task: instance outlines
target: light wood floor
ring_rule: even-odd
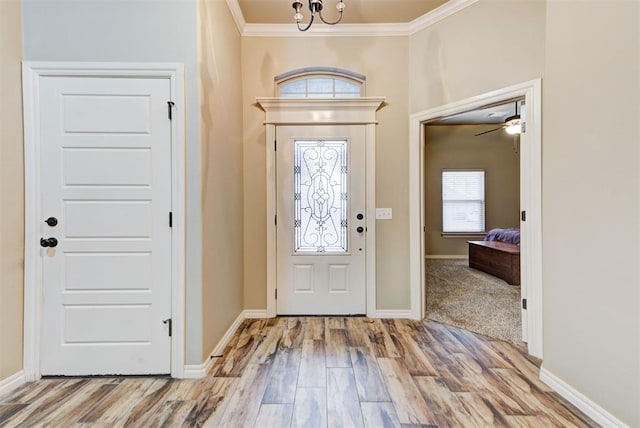
[[[175,426],[247,427],[389,427],[430,426],[483,427],[487,426],[546,427],[597,426],[539,380],[537,363],[512,345],[431,321],[379,320],[364,318],[292,318],[245,320],[221,357],[216,360],[208,377],[198,380],[174,380],[167,378],[67,378],[45,379],[25,386],[6,397],[0,397],[0,426],[101,427],[124,426],[138,427]]]

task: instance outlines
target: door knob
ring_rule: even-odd
[[[356,229],[357,232],[359,233],[363,233],[364,231],[364,227],[360,226],[359,225]]]
[[[362,220],[364,217],[365,216],[361,213],[358,213],[356,217],[358,220]]]
[[[57,225],[58,223],[58,222],[57,218],[53,217],[49,217],[45,222],[48,226],[53,227]]]
[[[51,237],[47,239],[41,238],[40,245],[43,247],[55,247],[58,245],[58,241],[56,238],[52,237]]]

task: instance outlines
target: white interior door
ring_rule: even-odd
[[[277,225],[276,229],[277,249],[277,314],[366,314],[366,274],[365,125],[340,126],[324,125],[319,126],[277,126],[276,131],[277,146],[276,157],[277,181]]]
[[[171,141],[167,102],[170,98],[170,79],[97,77],[43,77],[40,82],[41,204],[43,245],[50,245],[49,237],[57,239],[57,246],[42,247],[43,267],[43,289],[41,347],[41,374],[46,375],[156,374],[170,372],[170,322],[162,323],[171,317],[171,232],[169,221],[171,206]],[[44,223],[49,217],[57,219],[57,225]]]

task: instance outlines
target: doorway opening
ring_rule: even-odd
[[[417,319],[426,317],[426,283],[425,200],[425,136],[426,124],[440,119],[490,106],[495,106],[520,99],[524,101],[520,114],[523,118],[523,132],[520,136],[520,208],[522,221],[520,221],[521,237],[520,259],[521,263],[521,301],[524,339],[527,343],[528,353],[539,358],[543,358],[542,339],[542,271],[541,166],[541,80],[537,79],[490,92],[414,114],[410,117],[410,262],[411,306],[412,316]]]
[[[520,345],[527,332],[523,330],[521,305],[520,266],[520,133],[507,133],[504,124],[521,111],[523,99],[517,100],[444,117],[424,124],[424,177],[426,318]]]

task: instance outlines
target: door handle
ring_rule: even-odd
[[[44,247],[55,247],[58,245],[58,241],[56,238],[52,237],[51,237],[47,239],[41,238],[40,243],[41,246]]]
[[[364,227],[360,226],[359,225],[356,229],[357,233],[363,233],[364,231]]]

